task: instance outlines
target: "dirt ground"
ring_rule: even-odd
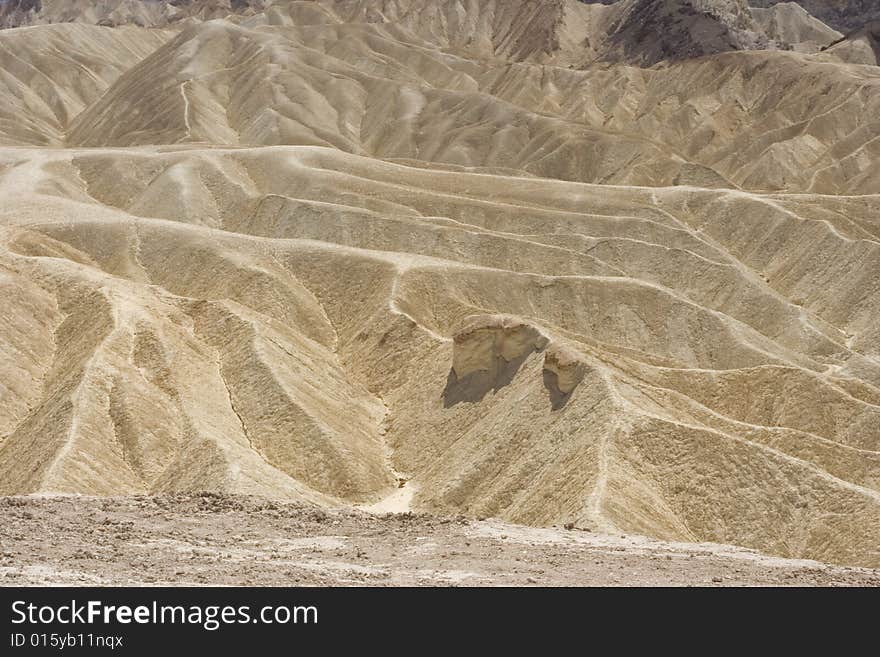
[[[879,586],[880,571],[769,557],[741,548],[712,544],[666,543],[635,536],[603,535],[562,528],[535,529],[496,522],[408,514],[376,515],[353,510],[327,511],[300,505],[274,502],[251,498],[205,494],[184,496],[108,498],[64,497],[0,497],[0,582],[4,585],[237,585],[477,586],[494,585],[527,586],[689,586],[789,585],[806,586]]]

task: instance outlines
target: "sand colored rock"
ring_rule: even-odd
[[[586,366],[576,352],[562,348],[554,347],[546,352],[544,360],[544,370],[555,378],[552,383],[564,397],[570,395],[584,378]]]
[[[768,37],[779,43],[788,44],[797,51],[814,53],[831,44],[841,38],[843,34],[830,27],[808,12],[800,5],[793,2],[782,2],[767,8],[752,8],[751,12],[762,30]]]
[[[509,318],[496,316],[478,317],[469,319],[463,328],[455,333],[452,372],[460,379],[478,372],[487,372],[490,379],[495,378],[504,367],[513,362],[527,357],[533,352],[543,350],[549,340],[532,326]]]
[[[834,59],[848,63],[875,66],[880,65],[880,19],[867,24],[861,28],[852,32],[830,44],[824,51]]]
[[[506,522],[648,536],[665,541],[728,543],[783,556],[873,567],[880,565],[880,128],[880,68],[841,61],[832,51],[751,50],[759,41],[660,58],[652,49],[605,60],[619,6],[560,2],[320,2],[236,5],[220,19],[212,12],[140,28],[132,17],[104,27],[92,20],[0,30],[0,291],[0,494],[169,495],[204,490],[220,496],[254,495],[299,504],[497,518]],[[704,7],[716,20],[742,31],[761,23],[736,2]],[[777,32],[812,39],[823,30],[799,14],[798,22],[776,23]],[[700,35],[687,20],[674,32],[688,42]]]

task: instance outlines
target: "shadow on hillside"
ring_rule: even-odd
[[[568,402],[571,397],[572,393],[565,393],[561,391],[558,385],[558,374],[545,368],[543,371],[543,383],[545,388],[548,392],[551,403],[551,411],[561,410]]]
[[[459,379],[452,367],[448,373],[446,385],[443,392],[444,407],[449,408],[463,402],[474,403],[481,402],[490,391],[494,393],[511,383],[522,365],[533,352],[530,351],[510,361],[497,357],[490,370],[481,370],[473,372]]]

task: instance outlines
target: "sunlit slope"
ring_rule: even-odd
[[[158,48],[172,33],[128,27],[114,29],[78,24],[66,24],[0,31],[0,145],[63,145],[68,126],[77,115],[97,100],[120,75]]]
[[[193,142],[223,145],[322,145],[361,155],[587,182],[648,185],[694,184],[704,186],[843,194],[870,194],[880,183],[874,162],[878,141],[880,68],[826,63],[801,54],[776,52],[730,53],[647,69],[624,66],[580,70],[494,59],[476,60],[449,51],[393,23],[337,23],[244,26],[216,20],[188,28],[117,80],[102,98],[83,110],[72,123],[67,143],[82,146],[128,146]]]
[[[783,2],[767,8],[752,7],[751,12],[760,26],[768,37],[779,42],[791,44],[795,50],[814,53],[843,37],[842,33],[830,27],[808,12],[803,7],[793,2]]]
[[[379,0],[155,3],[54,1],[17,22],[77,22],[0,31],[0,355],[0,494],[57,492],[108,495],[208,490],[377,508],[493,516],[534,525],[570,523],[593,530],[741,544],[778,554],[878,566],[880,559],[880,84],[869,28],[817,54],[836,34],[791,5],[752,14],[741,0],[625,1],[609,5],[574,2]]]
[[[254,149],[46,151],[25,161],[7,151],[0,180],[4,298],[18,310],[4,315],[4,377],[0,454],[0,485],[4,492],[59,491],[109,494],[207,488],[337,503],[377,501],[394,490],[398,477],[409,479],[416,509],[501,517],[530,525],[563,522],[675,539],[729,541],[781,554],[876,565],[880,520],[880,288],[880,244],[876,197],[774,196],[698,188],[612,187],[415,168],[315,147]]]
[[[354,24],[248,29],[225,22],[213,22],[190,28],[120,79],[104,97],[75,119],[68,143],[83,146],[163,144],[186,142],[246,145],[306,144],[328,146],[356,154],[501,170],[515,170],[541,176],[580,180],[669,184],[686,162],[647,137],[632,137],[501,99],[481,87],[492,83],[477,62],[452,56],[387,26]]]

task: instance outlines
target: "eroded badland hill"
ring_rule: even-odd
[[[785,557],[880,568],[880,71],[874,30],[809,14],[810,2],[751,8],[744,0],[623,0],[611,4],[517,0],[142,1],[10,0],[0,8],[0,133],[0,494],[75,493],[93,496],[161,495],[200,490],[317,505],[493,518],[536,527],[567,524],[597,533],[634,534],[665,541],[730,543]]]

